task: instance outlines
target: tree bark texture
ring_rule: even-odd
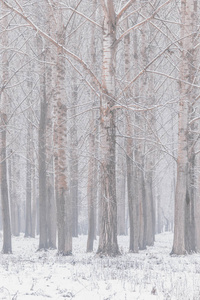
[[[68,184],[67,171],[67,108],[65,88],[65,60],[62,48],[57,48],[57,58],[56,65],[57,69],[56,82],[56,86],[57,88],[55,96],[56,100],[56,123],[54,127],[55,132],[54,133],[55,137],[54,144],[56,148],[55,169],[56,194],[57,212],[58,243],[58,252],[63,255],[72,255],[72,207]],[[64,41],[65,33],[63,27],[62,11],[60,9],[57,13],[57,36],[60,44],[64,45]]]
[[[56,232],[57,228],[56,209],[56,204],[55,189],[54,182],[55,184],[54,169],[54,149],[53,140],[54,136],[53,131],[53,115],[56,81],[56,51],[51,46],[50,41],[45,41],[46,61],[53,63],[51,64],[46,64],[46,98],[47,112],[46,135],[46,143],[47,179],[47,215],[48,213],[47,222],[47,234],[48,244],[49,248],[56,249]],[[51,7],[47,5],[48,16],[46,22],[48,34],[53,36],[55,39],[55,21],[54,12]]]
[[[103,28],[103,54],[102,77],[102,82],[103,92],[101,96],[100,119],[101,117],[101,224],[99,242],[99,246],[97,252],[97,254],[114,256],[119,254],[119,251],[117,239],[117,212],[116,189],[115,158],[116,135],[115,112],[113,108],[115,101],[115,49],[114,44],[116,40],[116,19],[113,2],[114,1],[105,1],[104,12],[105,12]]]
[[[193,56],[193,36],[192,38],[193,27],[194,1],[192,0],[181,1],[181,45],[182,49],[180,67],[180,93],[179,106],[178,141],[177,175],[176,191],[175,196],[175,211],[174,238],[172,254],[183,255],[188,251],[188,235],[185,227],[189,226],[189,221],[188,210],[190,205],[189,176],[189,148],[188,150],[189,142],[188,129],[189,111],[189,107],[191,100],[190,96],[192,89],[191,83],[193,82],[193,73],[191,69]]]
[[[72,233],[73,237],[78,237],[78,146],[77,125],[77,120],[75,116],[76,114],[76,108],[78,100],[78,88],[75,77],[74,78],[72,88],[72,104],[73,108],[71,110],[72,118],[72,122],[70,130],[70,194],[72,206]]]
[[[8,115],[7,117],[9,106],[9,98],[7,92],[5,88],[3,88],[0,95],[0,106],[1,128],[1,200],[2,212],[3,234],[3,244],[2,253],[7,254],[12,253],[11,230],[10,214],[9,199],[8,193],[7,166],[7,135]],[[3,21],[4,29],[2,36],[2,45],[5,47],[2,53],[2,67],[3,69],[2,80],[5,87],[6,83],[9,78],[8,67],[8,57],[6,49],[8,46],[8,38],[6,30],[8,23],[7,17],[5,17]]]
[[[39,241],[39,249],[48,249],[47,228],[47,178],[46,155],[46,134],[47,112],[46,89],[46,84],[45,75],[46,71],[45,66],[45,57],[43,53],[40,57],[42,61],[41,65],[40,84],[40,93],[41,97],[40,102],[40,112],[39,131],[38,150],[39,156],[38,154],[39,162],[39,224],[40,228]],[[38,40],[38,43],[42,44],[42,41]],[[40,50],[39,46],[38,48],[39,52]]]

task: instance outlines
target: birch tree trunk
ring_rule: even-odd
[[[117,168],[117,172],[118,176],[117,181],[117,215],[118,215],[117,219],[118,231],[118,235],[124,235],[126,234],[125,221],[126,200],[126,183],[127,179],[126,172],[126,162],[123,154],[124,150],[124,138],[122,141],[122,147],[120,146],[118,150],[118,160],[119,160]]]
[[[127,112],[127,118],[126,116],[127,124],[127,133],[129,137],[127,141],[127,153],[126,157],[127,165],[127,183],[128,193],[129,213],[130,235],[129,250],[130,252],[137,253],[139,248],[139,238],[138,217],[138,193],[136,189],[137,188],[136,181],[136,170],[133,165],[133,132],[131,116],[130,117],[129,112]]]
[[[188,223],[186,211],[187,207],[190,203],[189,182],[189,172],[188,168],[189,162],[188,150],[189,143],[188,130],[189,108],[191,100],[190,94],[192,90],[193,76],[191,70],[193,53],[194,49],[192,33],[193,33],[194,0],[181,1],[181,45],[182,51],[181,51],[180,74],[180,89],[179,112],[178,135],[178,147],[177,170],[177,179],[175,197],[175,213],[174,236],[172,254],[182,255],[187,252],[187,244],[186,227]]]
[[[153,182],[154,177],[155,159],[155,145],[154,141],[156,133],[156,119],[155,115],[156,113],[156,109],[145,112],[146,128],[145,132],[146,134],[145,151],[146,155],[145,164],[145,179],[146,213],[146,246],[153,246],[155,238],[155,206]],[[148,74],[147,80],[148,84],[147,88],[147,92],[145,96],[146,102],[146,106],[154,107],[155,103],[155,99],[154,82],[152,74]],[[145,64],[148,64],[148,61],[152,59],[152,54],[151,45],[147,48],[149,49],[147,54],[148,60]],[[152,37],[153,35],[150,30],[150,36]]]
[[[31,235],[34,239],[35,238],[36,230],[36,218],[37,216],[36,212],[37,208],[35,207],[37,206],[36,199],[36,168],[35,164],[33,163],[32,166],[32,172],[31,170],[32,178],[32,204],[31,221],[32,221],[31,228]],[[33,150],[34,148],[34,140],[32,140],[32,158],[34,163],[35,162],[36,160],[36,156]]]
[[[87,248],[87,252],[92,252],[93,250],[93,245],[95,237],[96,231],[96,206],[97,200],[96,198],[97,196],[95,192],[97,189],[97,167],[95,155],[96,153],[95,149],[96,147],[95,143],[96,139],[95,139],[97,132],[97,128],[95,128],[96,117],[97,117],[94,109],[92,109],[91,114],[91,121],[90,126],[91,130],[89,138],[89,152],[88,175],[87,192],[88,204],[88,231]],[[92,67],[95,68],[96,66],[96,52],[95,45],[96,47],[95,34],[95,28],[93,25],[91,36],[91,51]],[[93,92],[91,91],[90,96],[91,94],[91,98],[93,101],[93,106],[95,106],[95,96]],[[97,5],[97,1],[93,0],[93,11],[97,12],[96,11]],[[96,20],[96,13],[94,19]],[[93,85],[95,84],[93,81]]]
[[[46,64],[46,98],[47,112],[46,135],[46,149],[47,171],[47,215],[48,213],[47,222],[47,228],[48,242],[49,248],[54,249],[56,248],[56,226],[57,222],[56,215],[56,204],[55,189],[54,182],[55,184],[54,169],[54,156],[53,133],[53,113],[55,97],[56,75],[55,77],[56,71],[56,50],[50,46],[52,45],[48,42],[50,41],[45,41],[46,55],[46,61],[53,63],[51,64]],[[53,15],[54,11],[50,5],[49,7],[49,3],[46,8],[48,13],[48,16],[46,21],[48,34],[55,36],[55,16]]]
[[[101,117],[101,224],[99,242],[97,253],[103,255],[109,255],[114,256],[119,254],[117,238],[117,212],[116,189],[115,158],[116,129],[115,118],[115,111],[113,107],[115,103],[116,90],[115,83],[115,48],[114,44],[116,40],[116,18],[113,1],[106,0],[104,3],[104,12],[103,35],[103,54],[102,77],[102,82],[103,92],[101,96],[100,119]]]
[[[32,237],[32,189],[31,185],[32,181],[32,164],[33,160],[32,153],[32,140],[33,136],[32,117],[32,111],[30,108],[28,112],[27,125],[27,134],[26,155],[26,205],[26,210],[25,231],[25,237]],[[32,65],[28,65],[27,71],[26,76],[27,74],[27,82],[26,80],[27,89],[30,93],[30,99],[28,99],[29,106],[30,105],[32,105],[32,88],[33,90],[32,79],[33,79],[31,69]],[[26,46],[26,51],[29,56],[31,53],[29,45],[27,41]],[[28,64],[28,57],[26,60]]]
[[[38,154],[39,162],[39,224],[40,228],[39,241],[39,249],[48,249],[47,230],[47,175],[46,168],[47,170],[46,163],[46,131],[47,113],[46,90],[46,81],[45,77],[46,73],[45,64],[45,54],[41,52],[43,48],[39,46],[38,48],[40,55],[41,60],[40,71],[40,109],[39,132],[38,142],[39,152],[39,156]],[[42,46],[43,42],[42,40],[38,39],[38,45]]]
[[[95,182],[96,178],[94,178],[95,158],[94,156],[95,152],[95,146],[94,125],[94,121],[93,110],[92,112],[92,117],[91,126],[92,132],[90,133],[89,146],[90,155],[88,167],[88,182],[87,187],[88,207],[88,231],[87,248],[87,252],[92,252],[93,250],[93,244],[95,236],[95,201],[96,201],[94,192],[95,188]]]
[[[196,87],[192,87],[192,90],[189,95],[190,96],[189,111],[189,120],[188,145],[189,149],[188,153],[189,157],[188,167],[189,175],[189,200],[191,201],[186,201],[186,207],[185,230],[186,230],[185,234],[186,252],[191,253],[198,250],[198,245],[200,240],[200,236],[198,232],[200,213],[198,207],[198,182],[199,174],[198,169],[199,165],[198,163],[199,141],[200,135],[199,137],[198,124],[199,120],[193,122],[194,119],[199,117],[199,95],[198,91]],[[198,2],[194,0],[194,10],[192,14],[192,32],[193,30],[192,43],[193,49],[190,50],[188,54],[190,63],[190,74],[191,82],[199,85],[199,50],[198,43],[199,45],[198,22]]]
[[[54,175],[53,152],[53,131],[52,112],[53,106],[51,102],[52,102],[52,85],[50,84],[53,84],[52,80],[49,80],[48,76],[48,72],[52,72],[49,69],[47,72],[47,90],[48,88],[49,94],[47,91],[47,113],[46,136],[46,149],[47,171],[47,180],[46,184],[47,190],[47,215],[48,213],[47,220],[47,231],[48,247],[52,249],[56,249],[56,202],[54,190]],[[47,58],[48,60],[48,56],[47,54]]]
[[[26,172],[26,212],[25,231],[25,237],[31,237],[31,223],[32,225],[31,218],[31,204],[32,200],[31,189],[31,162],[32,158],[30,157],[31,149],[30,151],[31,143],[31,130],[30,114],[29,116],[27,130],[27,150],[26,148],[27,153]]]
[[[145,219],[146,210],[145,203],[145,193],[144,170],[144,132],[143,115],[142,117],[143,112],[136,111],[134,117],[134,124],[136,125],[134,128],[135,141],[134,156],[135,160],[134,181],[134,190],[136,205],[136,215],[137,213],[136,219],[138,223],[138,245],[140,250],[146,249],[145,230],[146,230]],[[141,53],[139,50],[139,39],[138,35],[135,31],[133,34],[134,56],[135,60],[134,74],[136,77],[140,61],[140,58],[142,58],[142,64],[145,64],[144,57],[144,53],[145,49],[143,44]],[[134,95],[137,103],[139,103],[140,95],[141,91],[145,90],[143,85],[143,81],[142,83],[136,82],[134,88]],[[141,88],[140,83],[142,86]]]
[[[56,65],[57,69],[56,82],[56,92],[55,96],[56,100],[56,123],[54,127],[55,133],[55,139],[54,143],[57,148],[56,152],[57,152],[55,163],[55,174],[57,213],[58,239],[58,252],[63,255],[72,255],[72,208],[71,199],[69,191],[67,175],[67,148],[66,150],[67,142],[67,108],[65,88],[65,60],[62,48],[57,48],[57,58]],[[57,19],[57,37],[60,44],[64,46],[65,38],[65,31],[63,27],[63,23],[62,10],[59,8],[56,15]]]
[[[4,49],[1,57],[2,61],[2,67],[3,71],[2,76],[3,87],[0,96],[0,106],[1,128],[1,185],[1,196],[2,212],[3,234],[3,246],[2,253],[7,254],[12,253],[11,232],[10,214],[9,201],[8,193],[7,168],[7,134],[8,116],[7,116],[9,108],[9,98],[5,89],[6,83],[9,78],[8,67],[8,56],[7,52],[8,44],[8,38],[6,30],[8,25],[8,16],[4,16],[3,21],[4,30],[1,36],[2,42]],[[2,4],[2,10],[4,7]]]
[[[12,187],[11,192],[10,190],[11,197],[10,195],[11,211],[11,220],[12,234],[15,236],[19,236],[20,232],[19,223],[19,209],[18,196],[16,182],[19,182],[20,176],[19,167],[17,170],[16,157],[15,155],[12,155],[10,161],[10,167],[12,175],[11,177],[10,175],[10,184]]]
[[[72,118],[72,122],[70,130],[70,194],[72,205],[72,234],[74,237],[78,237],[78,147],[77,126],[77,120],[75,116],[76,114],[76,108],[78,100],[78,88],[75,77],[73,77],[72,94],[72,104],[73,108],[71,110]]]
[[[133,117],[130,111],[126,111],[126,131],[128,136],[126,149],[127,153],[126,157],[127,167],[127,188],[128,192],[129,214],[130,234],[129,251],[131,252],[138,253],[139,243],[138,245],[139,239],[138,216],[138,196],[136,178],[136,168],[133,164],[134,154],[133,128]],[[131,65],[130,62],[130,34],[125,37],[124,41],[125,51],[125,73],[127,77],[127,82],[131,81],[130,80]],[[127,104],[130,104],[131,94],[132,94],[130,90],[126,93]],[[134,45],[134,53],[136,58],[137,55],[137,45]],[[125,24],[125,29],[128,30],[128,22],[126,19]],[[137,62],[135,58],[134,63],[135,63],[134,69],[136,69]],[[137,92],[135,88],[134,91],[136,96]],[[135,36],[134,43],[137,43]]]

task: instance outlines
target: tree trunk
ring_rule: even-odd
[[[32,149],[33,137],[32,114],[32,110],[29,110],[28,114],[27,123],[27,145],[26,152],[27,150],[26,157],[27,160],[26,165],[26,210],[25,231],[25,237],[32,237],[32,185],[31,187],[32,181],[32,165],[33,159],[32,155],[33,153]],[[31,66],[29,66],[27,70],[27,83],[26,81],[27,86],[27,90],[30,90],[32,94],[32,88],[33,88],[32,83],[32,77]],[[26,44],[26,51],[30,56],[30,48],[27,42]],[[31,93],[30,100],[28,99],[29,106],[33,104],[31,103],[33,99]]]
[[[77,111],[76,109],[78,98],[78,85],[77,87],[75,76],[72,80],[74,84],[72,86],[73,89],[72,94],[72,104],[73,108],[71,109],[71,113],[73,117],[71,126],[70,131],[70,144],[71,142],[70,149],[70,193],[72,205],[72,233],[73,237],[78,237],[78,147],[77,126],[77,120],[75,116]]]
[[[9,202],[8,193],[7,172],[7,163],[6,146],[7,116],[6,112],[1,111],[1,194],[2,204],[3,234],[3,246],[2,253],[6,254],[11,253],[12,253],[11,234],[10,215]],[[7,103],[3,101],[7,99],[2,94],[2,110],[5,106],[6,108]]]
[[[47,220],[47,231],[48,247],[52,249],[56,249],[56,202],[54,190],[54,176],[53,155],[53,134],[52,113],[52,109],[51,100],[48,94],[47,95],[48,102],[47,105],[47,115],[46,142],[47,142],[46,146],[47,172],[46,184],[47,186],[47,215],[48,213]],[[51,87],[49,83],[51,82],[48,82],[48,88],[52,88]]]
[[[126,165],[124,157],[122,154],[123,148],[122,150],[120,146],[119,149],[119,162],[118,171],[119,169],[117,181],[118,182],[117,197],[117,208],[118,216],[117,220],[118,228],[118,235],[124,235],[126,234],[125,223],[125,219],[126,199]]]
[[[100,119],[101,117],[101,224],[99,242],[99,246],[97,252],[97,254],[114,256],[119,254],[119,251],[117,239],[117,210],[116,191],[115,156],[116,136],[115,111],[113,107],[115,103],[115,48],[114,44],[116,40],[116,18],[114,10],[113,1],[109,1],[107,0],[104,9],[105,14],[103,28],[103,54],[102,77],[102,86],[104,91],[101,96]]]
[[[94,108],[92,109],[91,116],[90,131],[91,130],[89,138],[89,156],[90,154],[88,165],[88,180],[87,187],[88,209],[88,231],[87,248],[87,252],[93,252],[93,246],[94,240],[96,236],[96,220],[97,186],[97,182],[98,178],[97,173],[97,157],[95,157],[96,153],[96,145],[97,127],[98,125],[94,122],[97,122],[97,115]],[[92,29],[91,40],[91,62],[92,68],[96,69],[96,50],[95,29],[94,25]],[[96,20],[96,16],[97,0],[93,0],[93,10],[95,13],[94,20]],[[91,98],[93,101],[93,107],[96,103],[94,93],[91,90]],[[95,84],[93,81],[93,85]]]
[[[65,89],[65,60],[62,48],[58,48],[56,65],[57,69],[56,86],[56,106],[55,110],[57,114],[56,115],[56,123],[54,126],[54,135],[55,137],[54,144],[56,148],[55,167],[55,180],[56,192],[57,214],[58,238],[58,252],[63,255],[72,255],[72,209],[71,198],[69,192],[67,177],[67,152],[66,148],[67,144],[67,128],[66,124],[67,118],[67,109]],[[65,33],[63,28],[63,24],[62,11],[59,9],[57,13],[57,38],[61,45],[64,45]]]
[[[97,190],[98,180],[98,176],[97,155],[98,157],[96,139],[95,139],[97,132],[97,128],[98,124],[97,123],[95,127],[96,117],[96,115],[95,110],[92,110],[91,124],[90,129],[91,127],[91,131],[89,141],[89,146],[90,156],[88,166],[88,182],[87,186],[88,208],[88,233],[87,248],[87,252],[92,252],[93,250],[93,246],[94,240],[96,237],[96,228],[97,200]]]
[[[9,98],[7,92],[5,88],[3,88],[0,96],[1,108],[0,106],[1,128],[1,185],[1,200],[2,212],[3,234],[3,246],[2,253],[7,254],[12,253],[11,232],[10,214],[9,201],[8,193],[7,170],[7,154],[6,150],[7,144],[7,128],[8,122],[7,115],[9,107]],[[4,16],[3,21],[4,31],[1,36],[2,40],[2,44],[5,48],[1,55],[3,72],[2,77],[2,81],[5,87],[9,78],[8,69],[8,57],[7,53],[8,43],[8,38],[7,34],[6,29],[8,25],[8,17]]]
[[[177,170],[177,178],[175,198],[175,213],[174,236],[172,254],[182,255],[187,252],[188,242],[188,233],[186,236],[186,229],[189,220],[186,211],[189,207],[191,199],[190,200],[189,183],[189,173],[188,166],[189,168],[188,144],[189,146],[188,131],[189,105],[191,101],[191,97],[190,96],[192,87],[190,83],[193,83],[193,72],[191,72],[193,53],[193,38],[191,34],[193,29],[194,0],[187,0],[181,3],[181,48],[183,49],[181,52],[180,75],[180,89],[179,112],[178,137],[178,147]]]
[[[32,204],[31,221],[32,221],[31,226],[31,235],[34,239],[35,238],[36,230],[36,198],[36,174],[35,167],[36,169],[34,162],[32,165],[32,197]],[[33,162],[36,161],[35,155],[33,150],[32,152]],[[32,150],[34,149],[34,142],[32,139]]]
[[[15,164],[16,156],[14,155],[12,155],[9,162],[10,166],[9,165],[10,190],[10,197],[11,215],[11,222],[12,234],[15,236],[19,236],[20,232],[19,225],[19,214],[18,209],[19,211],[18,203],[18,199],[17,195],[16,184],[14,183],[18,182],[19,178],[19,172],[20,171],[16,170],[16,162]]]
[[[139,244],[138,246],[139,238],[138,217],[138,194],[136,188],[137,188],[136,181],[136,170],[133,166],[133,131],[130,116],[127,111],[127,133],[130,138],[128,138],[127,143],[127,153],[126,157],[127,165],[127,184],[128,194],[129,212],[130,234],[130,238],[129,251],[132,252],[136,253],[138,252]]]
[[[38,159],[39,157],[39,225],[40,229],[39,240],[39,249],[48,249],[47,232],[47,185],[46,162],[46,133],[47,111],[46,92],[46,88],[45,71],[46,73],[45,64],[45,59],[44,55],[40,55],[42,62],[40,68],[41,68],[40,85],[40,90],[41,100],[40,110],[39,133],[39,138],[38,142],[39,152]],[[38,44],[42,45],[42,41],[38,39]],[[41,51],[40,46],[38,50]]]
[[[135,167],[134,176],[134,195],[136,203],[136,219],[138,219],[138,245],[140,250],[146,249],[146,206],[145,197],[146,197],[145,193],[144,170],[144,134],[145,128],[144,130],[143,116],[143,112],[135,111],[134,122],[135,125],[134,130],[135,142],[134,144],[135,148],[134,152],[135,164],[134,169]],[[140,64],[139,58],[141,57],[142,61],[141,63],[145,65],[145,48],[142,44],[142,52],[140,56],[138,55],[139,51],[138,47],[139,39],[138,35],[135,31],[133,35],[134,59],[135,66],[134,69],[134,75],[136,76],[138,72],[139,62]],[[134,90],[134,95],[137,103],[139,103],[141,94],[140,93],[145,91],[144,82],[141,78],[141,85],[137,82],[135,83]]]
[[[47,215],[48,213],[47,222],[47,234],[48,244],[49,248],[54,249],[56,248],[56,226],[57,222],[56,215],[56,202],[54,180],[55,182],[54,171],[54,162],[53,158],[54,154],[53,143],[53,113],[55,93],[56,80],[55,79],[56,67],[54,66],[56,63],[56,51],[50,45],[49,41],[46,41],[45,45],[46,49],[46,61],[51,61],[52,65],[46,63],[46,87],[47,113],[46,136],[46,145],[47,177]],[[55,36],[55,25],[54,12],[48,3],[46,8],[48,12],[48,16],[46,21],[48,34]]]
[[[136,178],[136,168],[133,162],[134,158],[133,123],[133,117],[130,111],[126,111],[126,132],[128,136],[127,141],[126,149],[127,155],[126,153],[127,183],[128,198],[129,210],[129,216],[130,234],[129,251],[136,253],[138,252],[139,244],[138,245],[139,239],[138,216],[138,198]],[[127,82],[130,82],[130,74],[131,70],[130,59],[130,34],[124,38],[125,56],[125,71]],[[129,89],[126,94],[126,99],[127,103],[125,104],[129,104],[132,98],[132,94]],[[128,28],[128,22],[126,18],[125,23],[125,30],[129,29]],[[134,45],[135,55],[136,58],[137,45]],[[137,62],[135,58],[135,70],[136,68]],[[135,36],[134,43],[138,42],[137,41]],[[134,93],[137,94],[137,91]]]
[[[28,124],[27,139],[27,154],[26,173],[26,213],[25,232],[25,237],[31,237],[31,215],[31,204],[32,200],[31,189],[31,163],[32,157],[30,157],[31,149],[30,151],[31,143],[31,137],[30,139],[31,134],[30,131],[32,130],[30,120],[28,120]]]
[[[96,202],[94,191],[96,178],[94,178],[95,159],[94,155],[95,151],[95,146],[94,127],[94,121],[92,116],[91,129],[92,127],[93,132],[90,133],[89,145],[90,155],[88,169],[88,183],[87,187],[88,207],[88,231],[87,248],[87,252],[92,252],[93,250],[93,245],[95,234],[95,200]]]

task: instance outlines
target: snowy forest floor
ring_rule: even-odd
[[[119,244],[122,256],[115,258],[100,258],[95,256],[95,252],[90,254],[85,253],[87,236],[81,236],[73,240],[73,256],[69,257],[61,257],[56,255],[56,250],[36,252],[38,244],[38,238],[34,239],[26,239],[22,236],[18,237],[13,237],[13,255],[4,255],[0,254],[0,300],[24,300],[41,299],[66,300],[70,299],[83,300],[129,300],[144,299],[149,300],[154,299],[173,300],[196,300],[200,299],[200,254],[196,254],[178,257],[171,257],[169,254],[171,250],[173,234],[168,232],[156,235],[155,246],[136,254],[128,254],[128,237],[119,237]],[[0,240],[0,247],[2,247],[2,237]],[[97,248],[97,240],[94,247]]]

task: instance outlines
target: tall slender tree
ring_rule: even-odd
[[[193,64],[194,54],[194,37],[195,37],[197,28],[194,28],[194,17],[196,0],[186,0],[181,2],[181,55],[179,71],[180,69],[180,84],[179,114],[178,135],[178,147],[177,170],[177,178],[175,200],[175,217],[174,238],[172,254],[176,254],[181,255],[194,250],[189,240],[195,233],[190,231],[188,227],[193,230],[190,225],[190,220],[195,217],[191,212],[191,195],[189,162],[192,157],[190,155],[191,153],[189,147],[190,144],[189,139],[189,120],[190,106],[192,102],[194,77],[194,68]]]
[[[57,58],[56,65],[57,69],[56,82],[56,86],[57,88],[55,96],[56,102],[56,122],[54,126],[55,130],[55,138],[56,136],[55,144],[57,148],[57,153],[55,163],[56,188],[57,214],[58,236],[58,253],[65,255],[72,255],[72,206],[68,183],[67,162],[67,105],[65,87],[65,61],[63,53],[63,48],[59,47],[57,50]],[[57,39],[60,45],[64,46],[65,42],[65,29],[63,26],[63,16],[62,9],[57,5],[57,10],[55,15],[57,20]]]
[[[9,97],[7,93],[6,87],[9,76],[8,63],[9,65],[9,58],[7,50],[9,45],[7,28],[9,23],[7,15],[3,19],[3,32],[1,36],[1,41],[4,48],[1,59],[3,69],[2,72],[2,78],[3,86],[0,93],[0,102],[1,132],[1,199],[2,203],[3,235],[3,247],[2,251],[4,254],[8,253],[12,253],[11,231],[10,212],[9,203],[8,186],[8,182],[7,175],[8,177],[7,169],[8,171],[7,164],[7,128],[8,124],[9,102]],[[2,3],[1,7],[4,12],[5,7]]]

